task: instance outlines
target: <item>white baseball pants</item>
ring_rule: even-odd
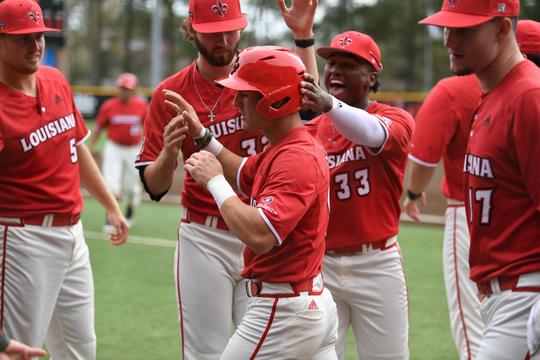
[[[329,291],[325,288],[320,295],[310,295],[306,292],[302,292],[299,296],[289,297],[251,297],[249,302],[247,311],[238,328],[230,340],[220,360],[337,360],[335,349],[335,343],[337,336],[337,316],[335,304]],[[277,294],[291,292],[290,284],[272,284],[270,288]],[[322,277],[319,278],[322,290]]]
[[[0,225],[0,236],[2,240],[0,251],[0,258],[2,262],[2,330],[9,337],[40,348],[45,341],[52,359],[91,360],[96,358],[96,338],[94,328],[94,312],[93,279],[90,265],[88,248],[84,240],[82,224],[80,222],[73,226],[45,227],[29,225],[20,227]]]
[[[339,360],[345,360],[345,345],[348,329],[351,325],[356,343],[358,357],[363,360],[390,360],[409,359],[408,297],[400,250],[395,237],[387,239],[387,246],[394,241],[394,245],[384,250],[373,249],[366,245],[364,251],[349,255],[325,254],[323,272],[326,286],[331,292],[337,307],[339,323],[336,349]]]
[[[485,327],[479,350],[475,360],[523,360],[528,359],[527,324],[532,308],[540,298],[540,292],[514,291],[510,290],[500,291],[496,278],[490,282],[493,293],[481,301],[481,313]],[[517,287],[540,288],[540,272],[520,275]]]
[[[443,262],[443,269],[451,330],[453,338],[461,360],[473,360],[479,348],[483,330],[483,323],[480,313],[480,303],[476,284],[470,278],[469,253],[470,239],[465,210],[464,206],[459,202],[449,200],[446,215],[442,258]]]
[[[248,299],[240,273],[243,268],[243,243],[230,232],[198,224],[192,223],[181,223],[179,229],[179,239],[175,256],[175,277],[177,288],[177,298],[179,307],[180,329],[182,337],[183,360],[218,360],[234,330],[235,326],[239,324],[246,309]]]
[[[104,149],[102,168],[103,175],[108,186],[112,193],[118,198],[123,200],[127,205],[136,206],[140,203],[141,197],[141,188],[138,171],[134,165],[137,156],[140,150],[140,145],[128,146],[123,146],[107,139]]]

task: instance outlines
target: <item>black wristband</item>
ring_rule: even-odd
[[[0,352],[4,352],[7,347],[8,347],[10,343],[10,339],[8,338],[4,335],[0,335]]]
[[[315,43],[314,37],[309,39],[296,39],[294,40],[296,47],[303,48],[307,48],[313,46]]]
[[[409,190],[407,190],[406,193],[407,198],[412,201],[416,201],[417,200],[422,196],[423,192],[418,193],[414,193]]]
[[[208,129],[206,129],[206,131],[203,137],[194,139],[194,142],[197,147],[201,149],[204,149],[210,142],[213,136],[211,131]]]

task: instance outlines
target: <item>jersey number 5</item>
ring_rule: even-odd
[[[71,162],[75,164],[76,163],[77,163],[78,158],[76,146],[76,140],[73,138],[72,137],[69,141],[71,158]]]
[[[337,187],[336,195],[339,200],[347,200],[351,198],[351,185],[348,183],[352,182],[356,182],[356,192],[358,196],[367,196],[370,192],[369,171],[368,167],[364,169],[356,170],[351,174],[348,172],[336,174],[334,178],[334,181]],[[350,177],[349,174],[353,177],[352,181],[349,181]]]
[[[478,203],[480,208],[479,215],[479,225],[489,225],[491,222],[491,216],[493,205],[492,206],[493,198],[494,188],[490,189],[475,189],[469,188],[469,204],[470,222],[472,223],[474,220],[475,214],[473,210],[474,208],[474,203]]]

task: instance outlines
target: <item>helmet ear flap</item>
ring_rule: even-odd
[[[263,96],[257,104],[256,109],[260,114],[269,119],[273,119],[296,112],[301,109],[301,100],[298,94],[299,82],[297,86],[291,85],[282,88],[267,96]]]

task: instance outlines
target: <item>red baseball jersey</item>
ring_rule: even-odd
[[[88,137],[89,132],[81,115],[76,108],[71,90],[63,75],[57,69],[41,66],[36,73],[38,96],[32,97],[6,86],[0,82],[0,148],[0,217],[22,217],[52,213],[63,214],[79,214],[82,209],[82,199],[79,188],[78,160],[76,146]]]
[[[107,134],[108,138],[118,144],[126,146],[130,146],[140,144],[142,137],[142,131],[144,118],[146,113],[147,105],[146,101],[136,96],[132,96],[125,104],[117,97],[110,98],[103,103],[99,111],[97,118],[97,126],[103,128],[107,128]]]
[[[488,93],[482,96],[480,105],[474,117],[464,164],[466,206],[471,236],[470,259],[471,277],[474,281],[481,282],[500,276],[517,275],[540,270],[540,163],[538,158],[540,151],[540,69],[531,61],[522,61],[512,69],[502,81]]]
[[[175,74],[162,82],[154,92],[152,97],[144,124],[144,139],[142,149],[135,166],[148,165],[157,158],[163,147],[163,130],[175,114],[164,103],[163,89],[173,90],[183,96],[186,101],[191,104],[199,116],[200,120],[226,148],[243,157],[256,154],[266,145],[267,141],[260,132],[246,131],[242,129],[241,115],[238,109],[232,104],[236,91],[226,88],[215,86],[204,79],[196,68],[196,64],[194,61],[190,66]],[[219,211],[210,193],[204,188],[197,184],[190,174],[186,172],[182,197],[182,205],[187,208],[213,216],[220,216]],[[189,136],[183,143],[182,148],[183,157],[186,161],[193,153],[199,151]],[[213,121],[209,118],[209,110],[215,106],[214,113],[215,117]],[[195,86],[199,89],[200,97],[196,90]]]
[[[308,124],[317,128],[317,136],[327,152],[331,178],[330,183],[330,199],[331,211],[326,242],[328,250],[346,249],[357,245],[386,239],[398,233],[398,223],[401,210],[399,201],[402,192],[404,172],[407,158],[407,150],[414,126],[414,120],[408,112],[399,108],[379,103],[374,101],[368,107],[366,111],[376,116],[387,131],[387,140],[380,149],[374,149],[352,142],[338,132],[327,115],[321,115]]]
[[[409,158],[414,161],[424,166],[433,167],[443,158],[445,174],[442,181],[441,189],[445,197],[457,200],[464,201],[463,190],[463,176],[462,171],[468,136],[473,114],[478,106],[482,92],[479,81],[474,74],[468,76],[452,77],[441,80],[430,92],[416,116],[416,124],[414,133],[411,141]]]
[[[329,173],[323,148],[303,125],[293,130],[277,143],[258,155],[249,157],[239,171],[238,184],[242,192],[250,196],[252,205],[256,207],[277,240],[279,244],[266,254],[258,255],[246,246],[244,254],[245,266],[242,277],[271,282],[297,282],[312,278],[320,273],[325,249],[324,237],[328,222],[328,195]]]

